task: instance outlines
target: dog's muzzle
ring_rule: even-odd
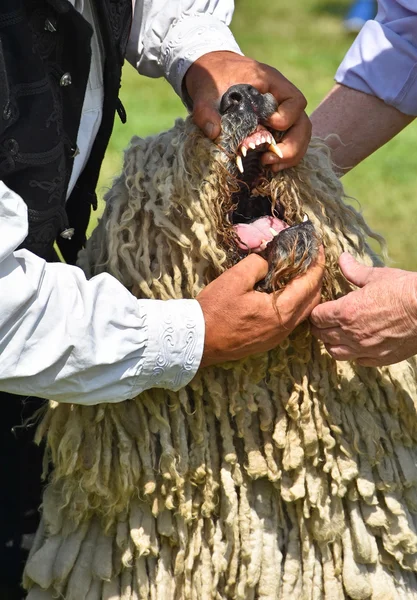
[[[242,255],[252,251],[262,254],[268,261],[271,271],[288,256],[294,257],[294,262],[302,263],[307,257],[311,263],[318,251],[318,244],[313,225],[307,218],[299,223],[286,223],[283,208],[278,201],[273,203],[270,196],[264,194],[268,186],[260,186],[261,181],[270,181],[275,177],[270,169],[262,165],[260,158],[265,151],[272,151],[282,158],[282,154],[278,145],[283,133],[273,130],[269,124],[269,119],[279,106],[271,93],[262,94],[252,86],[247,84],[238,84],[229,88],[220,101],[221,126],[222,132],[216,143],[227,155],[227,170],[234,177],[239,189],[232,196],[233,208],[228,217],[235,230],[237,244]]]

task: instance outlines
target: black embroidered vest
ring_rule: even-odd
[[[124,117],[118,96],[123,60],[131,24],[132,0],[94,0],[104,51],[104,101],[102,122],[89,159],[70,197],[66,203],[67,188],[77,147],[76,143],[82,107],[90,68],[92,28],[67,0],[0,0],[0,179],[26,201],[29,215],[29,234],[22,246],[49,260],[54,258],[53,244],[56,240],[67,262],[74,263],[78,252],[84,243],[91,207],[96,205],[95,189],[101,164],[112,130],[116,109]]]

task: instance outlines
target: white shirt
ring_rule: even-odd
[[[209,2],[189,0],[151,0],[137,1],[133,0],[133,23],[126,56],[129,61],[140,73],[149,77],[166,77],[180,97],[183,77],[191,64],[199,57],[213,50],[230,50],[242,54],[228,27],[233,13],[233,0],[210,0]],[[91,68],[82,112],[77,144],[79,152],[75,159],[68,190],[69,196],[89,157],[95,137],[100,127],[104,94],[103,89],[103,53],[101,41],[95,27],[95,18],[91,0],[69,0],[73,5],[93,27]]]
[[[0,182],[0,390],[25,395],[33,395],[65,402],[88,404],[119,401],[130,398],[151,387],[162,387],[175,390],[187,384],[193,377],[200,363],[204,344],[204,319],[197,300],[173,300],[169,301],[137,300],[113,277],[104,273],[88,281],[79,268],[57,263],[48,263],[26,250],[15,251],[26,237],[28,229],[27,208],[22,199]],[[127,56],[141,73],[154,77],[165,75],[179,94],[185,72],[192,62],[205,53],[222,49],[241,53],[227,26],[232,14],[233,2],[229,0],[167,1],[145,0],[135,4],[134,20]],[[92,106],[86,93],[78,141],[83,134],[89,149],[101,115],[90,128],[87,113],[101,110],[99,103]],[[84,11],[88,0],[71,0],[77,10]],[[78,172],[84,167],[88,150],[80,153]]]
[[[67,191],[67,198],[69,197],[79,176],[84,168],[90,155],[93,144],[101,123],[104,97],[103,72],[103,50],[101,40],[98,32],[95,27],[95,17],[91,0],[68,0],[73,5],[93,27],[93,35],[91,41],[91,66],[82,110],[79,130],[77,138],[77,146],[80,153],[74,158],[73,168]]]
[[[335,76],[336,81],[344,85],[377,97],[396,108],[405,114],[417,116],[417,4],[415,0],[378,0],[378,12],[375,19],[367,21],[347,53]]]

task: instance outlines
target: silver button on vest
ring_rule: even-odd
[[[71,75],[69,72],[63,74],[60,80],[60,86],[66,87],[72,84],[72,80]]]

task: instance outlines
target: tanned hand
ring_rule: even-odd
[[[233,85],[240,83],[249,83],[262,93],[272,92],[278,103],[278,109],[271,117],[268,124],[275,130],[286,132],[282,140],[278,145],[283,155],[282,159],[270,152],[263,154],[262,161],[266,164],[271,164],[274,171],[296,165],[305,154],[311,135],[311,124],[305,112],[306,100],[302,93],[278,71],[274,68],[244,56],[231,52],[219,51],[202,55],[188,70],[185,77],[186,89],[193,103],[193,117],[195,122],[206,134],[211,139],[215,139],[220,133],[220,117],[218,109],[222,95]]]
[[[309,316],[312,310],[320,301],[320,295],[324,266],[324,256],[321,248],[319,257],[305,274],[293,280],[277,298],[278,315],[274,305],[273,295],[253,290],[255,284],[266,276],[268,264],[260,255],[252,254],[224,273],[205,288],[197,297],[204,315],[206,327],[204,350],[201,366],[205,366],[238,359],[260,352],[265,352],[279,345],[292,331],[298,324]]]

